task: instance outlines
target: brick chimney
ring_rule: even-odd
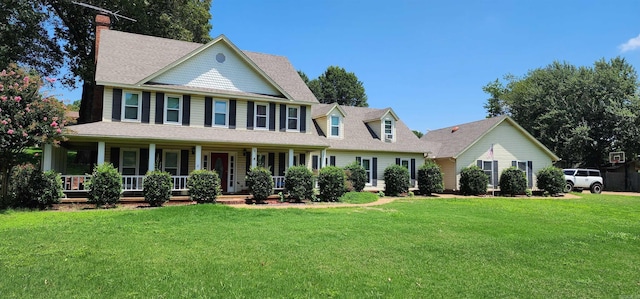
[[[104,30],[109,30],[111,22],[109,16],[102,14],[97,14],[95,20],[96,29],[95,34],[95,62],[97,63],[98,54],[100,39],[100,34],[101,30],[106,29]]]

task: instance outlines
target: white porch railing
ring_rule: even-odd
[[[273,176],[274,184],[274,190],[283,190],[285,187],[285,176]]]
[[[89,181],[91,175],[61,175],[63,188],[63,192],[81,192],[88,191],[85,187],[85,182]],[[143,185],[144,175],[123,175],[122,178],[123,191],[143,191]],[[188,176],[172,176],[173,186],[172,191],[182,191],[187,190],[187,180]],[[283,188],[284,184],[282,184]]]

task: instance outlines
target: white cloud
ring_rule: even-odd
[[[619,47],[622,53],[623,52],[632,51],[638,49],[640,49],[640,35],[637,36],[637,37],[629,39],[626,43],[620,45]]]

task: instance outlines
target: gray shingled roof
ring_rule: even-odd
[[[131,85],[135,84],[202,46],[201,44],[111,30],[101,30],[100,35],[100,42],[98,54],[98,62],[95,78],[97,82],[106,83]],[[286,57],[253,52],[243,51],[243,53],[271,78],[275,82],[296,101],[317,103],[318,101],[299,76],[297,72]]]
[[[430,151],[438,158],[445,157],[456,157],[496,125],[506,118],[506,115],[458,125],[430,131],[425,134],[421,139],[429,142],[428,146]],[[457,131],[453,129],[457,127]]]
[[[344,138],[340,139],[332,138],[325,138],[330,146],[330,150],[351,150],[381,152],[394,152],[423,153],[427,152],[425,143],[423,142],[400,120],[396,122],[396,142],[390,143],[380,139],[379,136],[374,136],[373,133],[364,122],[371,113],[379,113],[379,111],[386,111],[386,109],[378,109],[362,107],[340,106],[345,112],[347,116],[344,119]],[[312,106],[312,115],[318,115],[317,111],[326,111],[328,105],[330,108],[334,104],[317,104]],[[319,136],[324,136],[317,125],[316,127]]]
[[[101,140],[113,138],[118,139],[130,139],[144,142],[146,141],[191,142],[203,144],[234,144],[243,145],[250,144],[258,146],[262,145],[291,146],[297,147],[301,146],[323,148],[328,145],[325,139],[315,134],[258,130],[237,130],[224,128],[206,127],[195,127],[133,123],[129,122],[97,122],[65,127],[69,130],[65,135],[72,137],[96,138]]]

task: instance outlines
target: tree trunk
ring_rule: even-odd
[[[1,190],[0,194],[0,208],[5,208],[9,205],[8,193],[9,171],[9,169],[3,168],[1,169],[0,170],[0,186]]]

